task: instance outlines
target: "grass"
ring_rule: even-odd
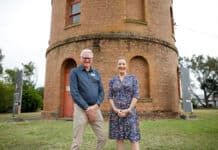
[[[197,119],[193,120],[172,119],[164,120],[146,120],[140,121],[141,138],[140,143],[141,150],[167,150],[171,149],[176,150],[214,150],[218,148],[218,110],[194,110],[194,114],[197,115]],[[0,114],[0,150],[64,150],[69,149],[72,141],[72,121],[54,120],[38,120],[40,113],[23,113],[18,117],[24,120],[19,122],[14,122],[11,114]],[[91,129],[89,125],[85,132],[83,144],[81,150],[94,150],[95,144],[95,138]],[[116,150],[116,141],[108,139],[105,150]],[[105,130],[108,135],[108,122],[105,122]],[[129,142],[126,142],[126,150],[130,149]]]

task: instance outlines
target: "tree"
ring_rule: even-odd
[[[34,79],[36,75],[35,74],[35,68],[34,63],[30,61],[30,62],[26,64],[22,64],[23,66],[23,84],[22,103],[21,105],[23,113],[24,112],[28,112],[37,110],[38,108],[42,108],[42,97],[40,92],[36,89],[35,88],[36,82]],[[12,89],[15,89],[14,85],[15,85],[16,79],[16,73],[19,71],[21,71],[17,68],[13,69],[7,69],[5,70],[5,74],[6,74],[4,78],[6,83],[12,85],[14,88]],[[13,92],[12,95],[13,97]],[[13,98],[12,99],[13,101]]]
[[[180,64],[184,66],[186,66],[191,69],[191,70],[195,76],[200,85],[200,89],[203,90],[206,107],[208,107],[208,100],[217,90],[218,72],[218,58],[216,58],[208,56],[206,58],[202,55],[196,56],[197,55],[193,55],[190,59],[186,57],[180,58]],[[197,98],[197,94],[193,94],[196,96]]]
[[[4,78],[7,83],[14,84],[15,85],[16,80],[15,76],[16,78],[16,73],[20,70],[17,68],[13,69],[6,69],[5,72],[6,76]]]
[[[40,95],[42,99],[41,102],[41,109],[43,109],[43,105],[44,91],[44,87],[38,87],[36,90],[39,95]]]
[[[3,67],[1,63],[1,61],[2,61],[4,57],[2,53],[2,50],[0,48],[0,74],[4,73],[3,72]]]
[[[21,104],[22,108],[22,112],[33,112],[37,110],[37,109],[42,107],[42,99],[41,95],[38,94],[36,90],[32,89],[27,89],[23,91],[23,95],[21,96],[23,96],[22,105]]]
[[[3,112],[11,112],[12,110],[13,104],[13,100],[14,86],[11,84],[6,83],[2,81],[0,81],[0,110],[1,114]]]
[[[33,62],[30,61],[30,62],[26,64],[22,64],[23,66],[23,87],[22,104],[22,111],[27,112],[35,111],[39,108],[42,108],[42,97],[37,89],[35,89],[36,82],[35,77],[36,77],[35,70],[36,69]]]
[[[13,104],[13,100],[14,86],[11,84],[7,82],[4,82],[4,80],[0,80],[0,112],[8,112],[12,110]],[[3,68],[2,63],[1,63],[4,57],[2,53],[2,51],[0,48],[0,75],[3,74]]]
[[[37,90],[35,91],[37,91],[39,95],[41,95],[42,98],[44,98],[44,87],[39,87],[35,89]]]
[[[36,72],[34,72],[35,68],[34,63],[30,61],[28,64],[23,64],[22,62],[23,70],[23,85],[24,89],[35,88],[36,82],[35,84],[34,77],[37,75],[33,74]],[[17,68],[13,68],[15,69],[7,69],[5,70],[6,76],[4,77],[6,82],[10,83],[15,84],[16,73],[21,70]]]
[[[36,82],[35,80],[34,82],[34,77],[36,76],[35,73],[35,69],[36,69],[33,62],[30,61],[28,64],[22,64],[23,66],[23,87],[24,89],[35,88]]]

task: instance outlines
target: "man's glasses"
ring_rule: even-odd
[[[91,60],[93,58],[91,57],[82,57],[83,60]]]

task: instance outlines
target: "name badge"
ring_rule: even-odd
[[[93,77],[97,76],[93,73],[89,74]]]

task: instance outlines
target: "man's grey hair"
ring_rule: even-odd
[[[93,53],[91,49],[86,49],[88,48],[84,49],[83,49],[80,54],[80,57],[82,57],[84,53],[90,53],[92,58],[93,58]]]

